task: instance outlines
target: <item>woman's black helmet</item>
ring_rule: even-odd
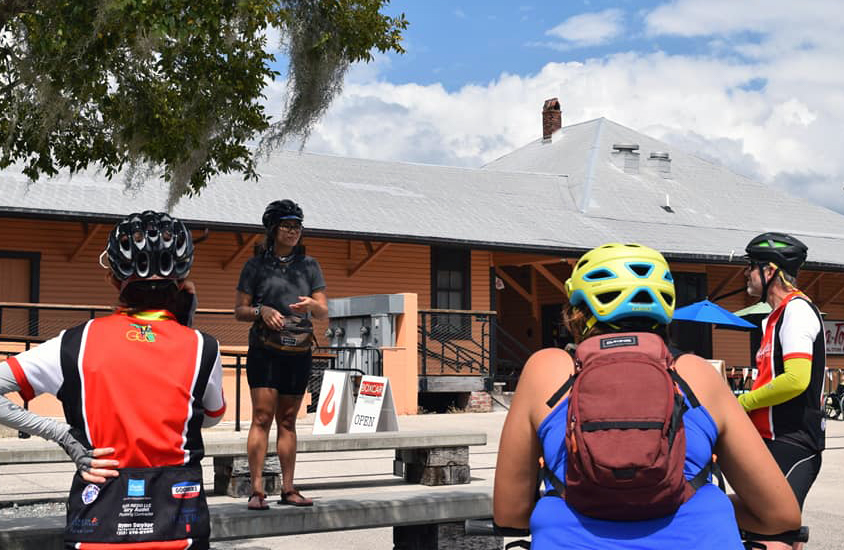
[[[285,199],[286,200],[274,201],[267,205],[262,218],[262,223],[265,228],[269,230],[278,225],[281,220],[294,220],[303,221],[303,212],[300,206],[291,200]]]
[[[191,233],[179,219],[171,218],[168,214],[149,211],[131,214],[117,224],[109,236],[107,251],[110,266],[115,278],[121,281],[130,279],[141,280],[156,276],[166,279],[182,279],[186,278],[192,266],[194,250]]]
[[[747,258],[752,261],[759,262],[772,262],[788,274],[796,277],[799,269],[806,260],[808,248],[803,242],[787,234],[775,232],[768,232],[759,235],[750,241],[746,248]]]

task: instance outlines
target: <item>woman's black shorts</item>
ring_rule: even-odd
[[[256,388],[263,387],[276,389],[280,395],[287,395],[302,396],[307,386],[309,376],[311,371],[312,357],[310,352],[298,354],[288,354],[265,348],[259,345],[251,345],[248,350],[247,357],[247,378],[250,388]]]

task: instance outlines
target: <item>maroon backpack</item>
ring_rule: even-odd
[[[686,455],[686,443],[683,415],[687,408],[683,396],[696,408],[699,404],[692,391],[673,368],[673,359],[660,336],[649,333],[624,333],[595,336],[587,339],[578,346],[575,356],[575,372],[547,403],[552,408],[570,387],[566,434],[567,466],[564,486],[550,470],[545,471],[559,496],[563,496],[574,509],[587,516],[610,520],[646,520],[671,514],[694,494],[695,490],[706,482],[711,468],[711,462],[691,481],[686,480],[683,472]]]

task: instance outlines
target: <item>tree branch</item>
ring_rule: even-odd
[[[0,29],[5,28],[10,21],[17,16],[22,13],[34,11],[37,4],[37,0],[3,0],[0,4]]]

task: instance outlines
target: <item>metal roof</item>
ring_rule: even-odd
[[[172,214],[196,225],[232,229],[257,229],[265,205],[275,199],[292,198],[302,205],[309,234],[430,243],[455,243],[478,247],[574,254],[609,241],[639,242],[659,249],[674,259],[723,262],[743,252],[743,245],[761,231],[776,230],[794,233],[809,246],[809,261],[821,268],[844,270],[844,216],[732,173],[724,167],[689,154],[604,118],[559,129],[550,141],[538,140],[479,169],[367,160],[285,151],[276,152],[259,164],[260,181],[243,181],[240,175],[217,176],[199,196],[181,199]],[[31,182],[18,169],[0,171],[0,214],[23,216],[108,221],[142,209],[164,209],[168,191],[161,181],[151,181],[138,191],[126,190],[119,175],[112,182],[94,171]],[[612,144],[633,142],[640,146],[638,173],[626,173]],[[647,161],[650,151],[670,153],[670,178],[666,178]],[[667,194],[672,212],[664,210]]]
[[[844,268],[844,216],[838,213],[740,175],[719,164],[701,158],[601,117],[595,120],[562,128],[546,141],[539,139],[484,166],[485,170],[567,174],[570,193],[580,213],[603,227],[617,240],[642,242],[671,255],[685,254],[717,259],[743,254],[744,245],[758,233],[775,230],[794,234],[809,246],[809,261],[817,266],[839,269]],[[638,144],[638,155],[628,155],[633,164],[638,156],[638,170],[624,170],[624,152],[614,152],[615,144]],[[650,158],[652,153],[668,153],[671,165],[666,174],[664,160]]]

